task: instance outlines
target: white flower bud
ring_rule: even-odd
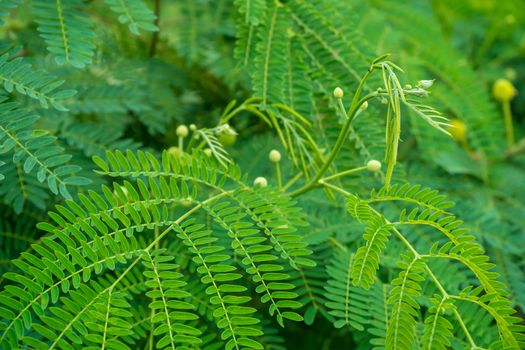
[[[363,111],[367,109],[368,107],[368,101],[365,101],[360,107],[361,110]]]
[[[382,98],[381,101],[381,103],[385,105],[388,104],[388,100],[386,98]]]
[[[176,132],[177,136],[182,137],[186,137],[188,134],[189,133],[188,128],[186,125],[182,124],[183,125],[178,126],[176,130]]]
[[[267,179],[264,177],[257,177],[254,181],[254,185],[257,186],[262,187],[266,187],[268,184]]]
[[[380,170],[381,168],[381,162],[377,160],[370,160],[367,164],[367,169],[372,172],[376,172]]]
[[[269,154],[269,158],[271,162],[276,163],[280,162],[281,158],[281,156],[280,152],[276,150],[272,150]]]
[[[335,98],[340,99],[342,99],[344,95],[344,94],[343,90],[339,87],[336,87],[334,90],[333,94]]]
[[[212,153],[211,149],[207,148],[205,149],[204,150],[204,154],[209,157],[211,157]]]
[[[406,90],[410,90],[414,87],[410,84],[406,84],[404,88]]]
[[[420,80],[419,82],[418,80],[417,86],[424,89],[428,89],[433,86],[434,80]]]
[[[190,128],[191,131],[193,131],[197,130],[197,128],[195,124],[190,124],[189,128]]]

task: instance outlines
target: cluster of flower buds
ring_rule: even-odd
[[[428,96],[428,89],[429,89],[433,86],[434,82],[434,80],[422,80],[418,81],[415,87],[409,84],[405,85],[404,89],[404,93],[410,95],[418,96],[423,97]]]

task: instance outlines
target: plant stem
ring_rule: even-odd
[[[283,190],[285,190],[285,191],[296,182],[304,175],[302,174],[304,173],[300,172],[298,174],[294,176],[290,181],[283,186]]]
[[[332,175],[324,178],[320,179],[320,181],[326,181],[343,176],[361,171],[366,170],[367,170],[367,166],[361,166],[363,167],[359,167],[351,169],[338,173]]]
[[[505,101],[502,103],[504,118],[506,133],[507,146],[508,148],[509,149],[513,147],[515,143],[514,138],[514,132],[512,116],[510,105],[510,101]]]
[[[301,188],[290,193],[290,196],[294,197],[304,193],[318,186],[319,181],[328,169],[340,150],[349,133],[350,127],[353,120],[361,105],[365,102],[377,96],[377,92],[373,92],[360,99],[361,92],[364,87],[367,80],[377,65],[372,64],[364,75],[359,84],[353,97],[351,105],[347,115],[348,116],[339,134],[335,144],[331,152],[316,175],[311,181]],[[342,106],[342,102],[340,100],[340,106]]]
[[[183,152],[183,139],[185,139],[181,136],[179,136],[178,139],[178,146],[180,151]]]
[[[275,163],[276,169],[277,182],[279,191],[283,190],[282,189],[282,178],[280,166],[279,162],[277,162]]]
[[[387,153],[385,161],[387,162],[387,167],[385,181],[385,187],[387,190],[390,186],[395,165],[396,165],[397,161],[398,146],[400,138],[400,116],[395,114],[393,115],[392,109],[389,104],[388,110],[387,123]]]
[[[360,99],[357,103],[353,103],[348,114],[348,117],[339,134],[335,144],[331,152],[321,168],[313,179],[307,184],[301,188],[297,190],[290,193],[290,196],[294,197],[307,192],[317,186],[319,181],[327,170],[337,155],[348,135],[351,123],[356,113],[361,105],[365,102],[375,97],[375,93],[371,93]]]
[[[155,55],[158,42],[159,34],[160,29],[159,31],[157,31],[153,32],[152,37],[152,38],[149,50],[149,57],[153,57]],[[157,26],[158,28],[160,17],[160,0],[155,0],[155,10],[154,8],[156,18],[155,18],[154,22],[155,26]]]

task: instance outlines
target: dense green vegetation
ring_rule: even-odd
[[[525,349],[525,244],[525,85],[525,3],[520,1],[324,0],[1,0],[0,13],[0,349],[426,349]]]

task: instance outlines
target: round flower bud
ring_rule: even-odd
[[[205,149],[204,150],[204,154],[209,157],[211,157],[212,153],[211,149],[207,148]]]
[[[234,128],[227,124],[225,124],[220,127],[217,131],[218,136],[217,137],[218,141],[225,147],[233,145],[236,141],[237,137],[237,133]]]
[[[463,142],[466,141],[466,136],[467,128],[464,122],[458,119],[452,119],[450,123],[451,126],[447,129],[453,138],[457,141]]]
[[[434,81],[435,80],[419,80],[417,86],[424,89],[428,89],[433,86]]]
[[[388,104],[388,100],[386,98],[382,98],[381,101],[381,103],[385,105]]]
[[[367,170],[371,171],[372,172],[376,172],[380,170],[381,168],[381,162],[377,160],[369,160],[367,164]]]
[[[365,101],[360,107],[360,109],[364,111],[365,110],[368,108],[368,101]]]
[[[173,146],[168,148],[168,153],[173,156],[177,158],[180,158],[182,156],[182,152],[181,151],[178,147]]]
[[[280,152],[276,150],[272,150],[269,154],[269,158],[271,162],[276,163],[277,163],[281,160],[281,156]]]
[[[507,102],[513,99],[517,92],[513,85],[509,80],[505,79],[497,79],[493,85],[492,92],[493,96],[497,101],[502,102]]]
[[[237,135],[227,134],[220,134],[218,137],[218,141],[225,147],[233,145],[236,141],[237,137]]]
[[[261,187],[265,187],[269,184],[268,183],[265,177],[257,177],[254,181],[254,185],[257,186]]]
[[[339,87],[336,87],[334,90],[333,94],[335,98],[340,99],[342,99],[344,95],[344,94],[343,90]]]
[[[189,128],[190,128],[191,131],[193,131],[197,130],[197,128],[195,124],[190,124]]]
[[[404,90],[410,90],[414,87],[412,85],[408,84],[406,84],[404,88],[406,89]]]
[[[176,130],[176,132],[177,136],[182,137],[186,137],[188,134],[189,133],[188,128],[186,125],[182,124],[183,125],[178,126]]]

